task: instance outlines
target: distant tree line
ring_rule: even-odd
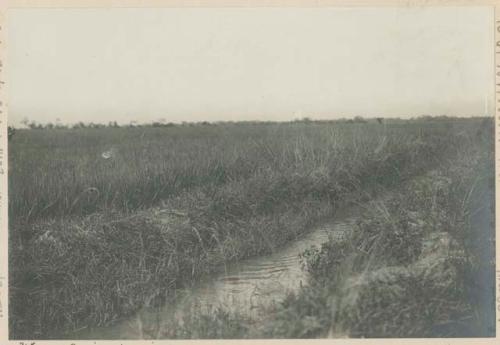
[[[49,122],[44,124],[34,121],[30,121],[26,118],[21,121],[24,126],[30,129],[36,130],[45,129],[85,129],[108,128],[122,128],[145,127],[152,127],[159,128],[164,127],[187,126],[204,126],[227,125],[256,125],[265,123],[268,124],[304,123],[308,124],[343,123],[363,124],[364,123],[375,122],[379,124],[386,122],[403,121],[400,117],[393,118],[373,117],[367,118],[360,116],[356,116],[352,118],[322,119],[313,119],[306,117],[289,121],[261,121],[257,120],[249,121],[222,121],[210,122],[206,121],[196,122],[189,122],[185,121],[178,123],[167,122],[163,119],[147,123],[140,123],[133,121],[127,124],[118,124],[117,121],[111,121],[106,124],[102,123],[96,123],[92,122],[86,123],[81,121],[74,124],[63,124],[58,118],[55,123]],[[435,116],[424,115],[410,118],[404,121],[444,121],[453,118],[445,115]],[[12,128],[12,133],[9,131],[9,138],[13,137],[15,130],[12,126],[8,128]]]
[[[149,126],[156,127],[172,127],[177,125],[170,122],[168,123],[156,121],[146,124],[139,124],[135,121],[133,121],[128,124],[124,124],[120,125],[117,121],[111,121],[106,124],[102,123],[96,123],[92,122],[86,123],[82,121],[74,124],[64,124],[57,120],[56,123],[49,122],[44,124],[34,121],[30,121],[25,118],[21,122],[24,126],[30,129],[36,130],[43,129],[75,129],[98,128],[109,128],[132,127],[145,127]]]
[[[8,140],[9,142],[14,135],[16,131],[16,129],[14,127],[8,126]]]

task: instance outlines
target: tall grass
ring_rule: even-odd
[[[158,304],[177,287],[188,284],[217,269],[225,262],[271,251],[302,233],[322,217],[332,216],[338,206],[363,198],[363,189],[374,185],[390,186],[422,173],[440,162],[451,159],[481,137],[475,135],[492,124],[488,121],[463,119],[441,123],[412,121],[383,125],[373,123],[357,124],[275,124],[203,126],[193,127],[20,131],[11,142],[9,159],[10,271],[10,332],[12,338],[54,338],[84,327],[107,324],[148,304]],[[107,150],[112,156],[106,159],[101,154]]]
[[[309,173],[349,171],[364,163],[363,158],[374,162],[385,159],[385,154],[401,145],[400,152],[417,143],[416,150],[445,145],[447,136],[456,134],[470,126],[477,127],[481,121],[470,121],[453,125],[438,123],[406,123],[383,126],[376,124],[277,124],[235,125],[153,128],[117,128],[42,130],[19,130],[10,144],[9,171],[9,182],[11,189],[9,208],[10,216],[15,220],[28,220],[73,214],[82,215],[112,208],[127,211],[149,206],[194,186],[216,186],[229,181],[238,181],[260,174],[298,174],[305,175]],[[107,160],[102,157],[102,153],[113,148],[113,156]]]
[[[494,245],[493,188],[494,178],[492,140],[490,135],[468,142],[454,162],[439,165],[433,170],[405,185],[388,200],[372,203],[354,230],[345,241],[331,240],[319,248],[312,248],[304,253],[304,265],[311,274],[311,283],[296,296],[290,295],[276,314],[276,318],[268,322],[266,328],[258,330],[259,336],[286,337],[484,337],[495,335],[494,286]]]

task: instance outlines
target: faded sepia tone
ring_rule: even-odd
[[[146,340],[170,339],[395,338],[496,338],[495,320],[494,7],[444,7],[216,8],[10,9],[7,36],[8,127],[9,239],[9,339]]]

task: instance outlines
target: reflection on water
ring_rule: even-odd
[[[95,329],[82,336],[88,339],[139,339],[145,337],[145,330],[157,329],[154,333],[161,337],[161,324],[173,319],[181,320],[186,313],[201,312],[210,310],[217,306],[229,311],[235,311],[249,317],[256,317],[285,297],[287,292],[298,290],[302,284],[306,284],[307,274],[301,267],[299,255],[312,246],[319,246],[331,237],[339,239],[353,226],[354,217],[344,214],[339,220],[321,225],[311,232],[274,253],[269,255],[249,259],[224,266],[223,272],[209,279],[199,282],[196,286],[177,290],[174,300],[168,303],[158,310],[143,310],[132,319],[118,323],[109,327]]]

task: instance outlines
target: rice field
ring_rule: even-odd
[[[233,123],[185,125],[158,127],[153,126],[60,129],[18,130],[9,142],[9,303],[10,337],[14,339],[36,339],[63,338],[81,329],[111,324],[120,318],[132,314],[145,305],[160,305],[180,287],[188,285],[218,270],[226,262],[269,253],[300,236],[321,220],[333,217],[338,207],[361,201],[370,202],[367,191],[402,189],[408,181],[444,166],[458,167],[455,175],[470,178],[472,174],[456,162],[476,156],[489,169],[493,158],[492,119],[426,119],[388,120],[273,123]],[[328,336],[327,326],[316,331],[298,333],[261,331],[271,337]],[[409,245],[406,253],[393,259],[406,265],[416,260],[419,252]],[[353,235],[362,238],[381,227],[368,224]],[[458,218],[468,210],[451,203],[436,210],[453,209]],[[352,336],[378,336],[377,329],[348,332]],[[312,271],[324,272],[324,262],[318,259],[308,259],[314,263]],[[417,233],[410,236],[411,241],[422,242]],[[379,254],[380,267],[390,266]],[[245,336],[242,328],[231,336]],[[464,226],[459,233],[467,234],[470,229]],[[324,281],[321,286],[337,286]],[[322,290],[311,287],[310,293]]]
[[[457,161],[443,165],[404,184],[388,201],[372,201],[356,226],[344,241],[331,240],[318,248],[312,248],[304,253],[304,266],[311,274],[310,285],[297,295],[289,296],[274,320],[258,333],[271,337],[365,337],[369,338],[462,337],[495,337],[495,265],[491,260],[494,256],[494,184],[492,155],[485,148],[476,146],[468,149]]]

